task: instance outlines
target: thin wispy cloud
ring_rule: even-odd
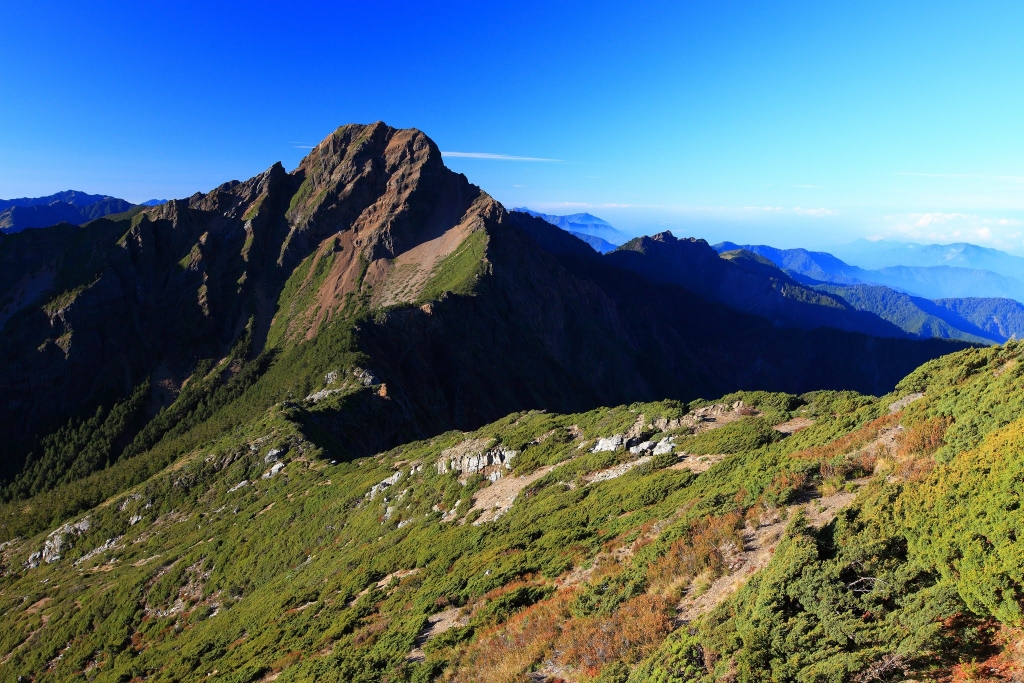
[[[517,156],[512,155],[478,152],[441,151],[443,156],[458,158],[465,158],[506,161],[537,162],[550,162],[559,163],[563,161],[559,159]]]
[[[964,173],[935,173],[913,172],[897,172],[896,175],[901,176],[955,179],[974,179],[995,180],[1007,182],[1024,183],[1024,176],[982,174]]]
[[[313,144],[309,144],[298,142],[289,142],[289,146],[296,149],[312,149],[317,146]]]
[[[826,208],[813,208],[795,207],[767,206],[759,207],[754,206],[750,207],[742,207],[748,211],[759,211],[781,213],[788,213],[800,215],[817,216],[831,216],[836,215],[836,211]]]
[[[550,210],[565,209],[639,209],[667,211],[675,213],[748,215],[762,212],[766,213],[789,214],[816,217],[824,217],[837,215],[837,211],[823,207],[815,208],[808,207],[760,206],[688,206],[655,204],[568,202],[553,203],[549,202],[543,202],[536,205]]]

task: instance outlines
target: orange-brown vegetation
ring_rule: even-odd
[[[923,421],[913,426],[898,438],[898,442],[896,455],[899,460],[910,457],[931,456],[943,445],[945,433],[951,423],[950,418],[943,416],[937,416]]]
[[[551,655],[553,644],[560,634],[562,624],[570,618],[569,605],[574,597],[574,591],[570,589],[557,592],[551,599],[543,601],[524,610],[503,624],[484,633],[466,652],[458,669],[450,680],[469,683],[485,680],[495,683],[511,683],[521,681],[524,673],[528,672],[533,666]]]
[[[742,551],[743,547],[742,531],[745,518],[737,511],[718,517],[709,516],[695,522],[686,534],[671,545],[667,553],[650,566],[648,572],[649,585],[652,591],[662,593],[675,593],[699,575],[707,571],[714,576],[721,574],[727,567],[726,551],[729,547]]]
[[[793,457],[802,459],[823,461],[849,454],[867,445],[879,437],[879,433],[884,429],[895,425],[899,422],[900,413],[884,415],[868,423],[858,429],[843,436],[829,443],[819,446],[813,446],[794,453]]]
[[[667,600],[662,596],[646,594],[634,597],[624,603],[610,615],[568,620],[555,644],[557,664],[571,667],[590,676],[596,676],[604,665],[614,661],[635,662],[650,653],[660,644],[671,628]]]

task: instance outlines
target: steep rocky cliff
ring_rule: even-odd
[[[881,393],[924,360],[961,347],[948,344],[877,338],[833,328],[798,330],[807,302],[784,295],[794,285],[744,271],[694,242],[700,257],[679,263],[663,251],[690,244],[660,236],[601,258],[581,241],[538,219],[507,211],[463,176],[444,168],[438,148],[423,133],[376,124],[343,126],[323,141],[289,174],[279,163],[246,182],[232,181],[204,194],[97,220],[82,228],[62,226],[0,237],[0,324],[3,478],[26,472],[13,496],[45,489],[178,438],[164,457],[171,458],[285,400],[301,403],[307,420],[340,456],[365,455],[412,438],[455,428],[469,429],[516,410],[535,408],[569,411],[640,400],[719,394],[745,386],[794,392],[833,387]],[[777,307],[777,317],[754,317],[737,293],[749,287]],[[355,381],[356,372],[370,371],[374,382]],[[851,328],[840,315],[834,327]]]

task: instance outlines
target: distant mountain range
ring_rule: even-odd
[[[522,207],[512,208],[512,211],[524,213],[544,220],[551,224],[561,228],[590,244],[595,250],[601,253],[606,253],[623,244],[630,239],[628,235],[617,229],[602,219],[587,213],[580,213],[568,215],[554,215],[541,213]]]
[[[714,247],[720,252],[738,249],[744,249],[762,256],[810,284],[825,282],[836,284],[869,284],[882,285],[917,296],[932,299],[958,297],[990,297],[1009,298],[1024,302],[1024,282],[1008,276],[982,269],[943,265],[921,266],[894,265],[872,270],[851,265],[828,253],[811,251],[804,249],[781,249],[764,245],[740,245],[730,242],[724,242]],[[1007,260],[1017,258],[1003,253]]]
[[[831,254],[800,249],[779,249],[764,245],[741,245],[725,242],[714,246],[723,255],[745,252],[765,259],[808,287],[837,296],[856,309],[874,314],[918,338],[936,337],[960,339],[967,341],[1003,342],[1012,337],[1024,337],[1024,306],[1019,302],[1024,294],[1024,283],[989,271],[948,266],[892,266],[874,270],[868,270],[847,264]],[[989,292],[994,294],[987,296],[970,296]],[[1003,253],[1007,260],[1015,258]]]
[[[69,190],[43,197],[0,200],[0,232],[9,233],[16,233],[28,228],[46,227],[64,222],[79,225],[101,217],[125,212],[136,206],[125,200],[106,195],[95,195],[73,190]],[[152,199],[142,204],[146,206],[156,206],[166,203],[167,200]]]
[[[1024,259],[998,250],[965,243],[957,243],[945,245],[934,244],[928,245],[890,241],[873,241],[861,239],[833,250],[835,254],[846,262],[867,269],[880,269],[897,266],[923,267],[938,266],[950,266],[975,270],[984,270],[1024,281]]]

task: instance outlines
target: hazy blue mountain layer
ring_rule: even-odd
[[[943,245],[935,244],[928,245],[889,241],[871,241],[862,239],[835,249],[835,254],[847,262],[868,269],[878,269],[895,266],[950,266],[989,271],[1017,279],[1024,279],[1024,259],[999,250],[966,243],[956,243]]]
[[[568,215],[552,215],[533,211],[527,208],[518,207],[511,210],[540,218],[567,231],[597,237],[615,246],[628,242],[629,236],[615,228],[605,221],[588,213],[580,213]]]
[[[779,249],[764,245],[739,245],[729,242],[724,242],[714,247],[721,252],[742,248],[763,256],[808,284],[815,284],[809,280],[839,284],[870,284],[887,286],[917,296],[930,299],[971,297],[996,298],[1008,298],[1024,302],[1024,282],[991,271],[950,266],[913,266],[899,265],[870,270],[850,265],[830,254],[799,249]]]
[[[617,246],[601,238],[596,236],[570,230],[569,233],[585,242],[600,253],[604,254],[615,250]]]
[[[67,190],[43,197],[31,198],[26,197],[6,200],[0,199],[0,211],[4,211],[12,207],[46,206],[58,202],[66,203],[81,208],[112,197],[105,195],[95,195],[73,190]]]
[[[8,200],[0,200],[0,231],[7,233],[19,232],[24,229],[45,227],[63,222],[79,225],[103,216],[125,212],[135,206],[125,200],[103,195],[92,195],[70,190],[45,197],[37,198],[23,198]]]

